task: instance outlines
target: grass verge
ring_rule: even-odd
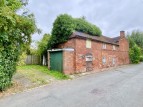
[[[23,70],[24,71],[28,70],[32,71],[30,70],[42,72],[51,76],[55,78],[56,79],[60,80],[69,79],[69,76],[66,75],[61,72],[48,70],[47,66],[33,65],[27,65],[23,66],[19,66],[18,65],[17,70]]]

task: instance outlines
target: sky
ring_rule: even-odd
[[[110,37],[114,37],[119,36],[119,32],[123,29],[126,33],[130,31],[140,29],[138,30],[143,30],[143,0],[29,0],[29,5],[28,3],[27,7],[30,11],[30,12],[34,13],[36,19],[36,23],[38,27],[43,31],[40,35],[36,34],[33,35],[32,38],[34,41],[38,41],[42,38],[44,33],[49,33],[50,35],[53,25],[53,23],[57,16],[61,14],[68,14],[75,18],[85,16],[86,20],[94,24],[100,28],[102,32],[103,35]]]

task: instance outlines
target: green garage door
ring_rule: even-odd
[[[50,69],[53,70],[59,71],[62,72],[63,70],[63,52],[61,51],[53,51],[55,52],[50,52]]]

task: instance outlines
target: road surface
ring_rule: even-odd
[[[104,72],[95,73],[84,76],[78,78],[73,80],[69,80],[51,84],[46,86],[30,90],[30,91],[20,93],[6,97],[2,99],[0,99],[0,107],[143,107],[143,63],[136,65],[130,65],[117,68],[113,70],[103,71]]]

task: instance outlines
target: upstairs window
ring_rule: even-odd
[[[103,42],[102,49],[106,49],[106,44],[104,43]]]
[[[91,48],[91,41],[92,40],[88,39],[86,41],[86,48]]]
[[[113,50],[116,50],[116,46],[114,44],[113,46]]]

